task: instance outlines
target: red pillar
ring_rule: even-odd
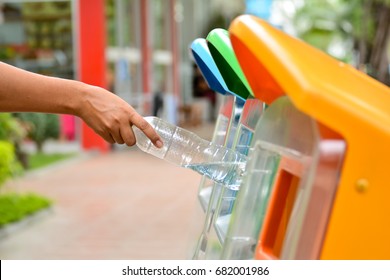
[[[105,0],[77,0],[78,6],[77,8],[78,12],[78,66],[79,80],[88,84],[106,88],[106,64],[105,55],[106,43],[105,12]],[[82,132],[82,147],[87,150],[93,149],[97,149],[103,152],[109,151],[110,146],[106,141],[97,134],[83,122],[81,130]]]
[[[152,58],[152,45],[150,37],[150,29],[149,25],[150,19],[149,20],[150,15],[149,0],[140,0],[140,4],[141,24],[140,23],[141,31],[141,44],[142,66],[142,88],[144,96],[144,102],[143,109],[145,114],[149,114],[151,110],[151,101],[150,97],[152,93]]]

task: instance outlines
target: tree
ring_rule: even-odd
[[[390,0],[355,0],[351,2],[352,7],[350,17],[351,22],[354,27],[354,49],[358,54],[358,64],[360,68],[367,68],[367,73],[378,79],[380,81],[388,85],[390,84],[388,51],[389,49],[390,23]],[[347,0],[342,1],[347,2]]]
[[[349,15],[349,8],[347,4],[344,4],[338,1],[324,0],[306,0],[302,6],[297,9],[293,19],[293,23],[298,37],[310,44],[339,59],[347,62],[352,60],[351,52],[347,51],[352,49],[353,43],[352,30],[353,28],[348,19]]]
[[[17,113],[16,116],[23,122],[28,125],[28,136],[35,142],[38,152],[42,152],[43,148],[43,145],[45,141],[51,138],[55,139],[59,137],[59,120],[58,115],[51,114],[37,113]]]
[[[298,37],[305,41],[339,59],[352,63],[357,67],[382,82],[388,85],[390,84],[388,51],[389,47],[388,45],[390,33],[390,0],[305,0],[303,5],[296,12],[293,19],[293,23],[296,29]],[[341,49],[345,50],[340,52]]]

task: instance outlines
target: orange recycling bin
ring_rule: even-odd
[[[388,174],[390,166],[390,89],[386,86],[350,66],[335,59],[253,16],[243,15],[234,20],[229,29],[230,38],[239,63],[256,97],[269,105],[259,124],[264,132],[257,136],[259,148],[278,154],[279,160],[265,214],[259,233],[255,255],[256,259],[390,259],[390,178]],[[300,134],[300,129],[307,124],[307,133]],[[280,131],[273,132],[272,127],[279,127]],[[309,142],[306,135],[313,135]]]

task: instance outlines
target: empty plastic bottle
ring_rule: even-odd
[[[160,136],[164,142],[164,146],[160,148],[155,147],[150,140],[138,128],[134,127],[135,134],[137,142],[137,146],[143,151],[177,165],[188,168],[208,177],[214,181],[223,184],[232,189],[238,189],[240,185],[245,168],[247,159],[245,155],[220,145],[217,145],[201,138],[195,134],[189,131],[171,124],[157,117],[144,117],[152,126]]]

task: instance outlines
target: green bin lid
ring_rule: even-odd
[[[248,98],[253,98],[253,94],[248,82],[240,66],[233,49],[229,36],[228,31],[220,28],[212,30],[208,35],[206,39],[208,44],[209,49],[214,60],[221,74],[224,79],[227,86],[232,93],[244,100]]]

